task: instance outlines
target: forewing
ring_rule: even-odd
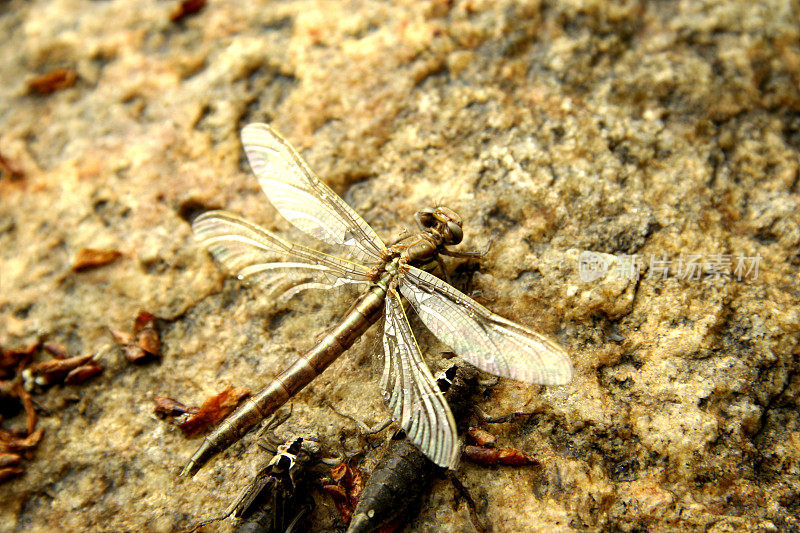
[[[495,314],[440,279],[415,267],[410,267],[408,272],[404,274],[400,287],[402,294],[411,302],[421,319],[437,338],[452,348],[456,354],[481,369],[492,374],[530,383],[550,385],[562,385],[568,383],[572,376],[572,366],[567,352],[552,340]]]
[[[223,211],[210,211],[199,216],[192,224],[196,239],[210,250],[215,258],[239,278],[271,291],[283,290],[283,298],[290,297],[302,290],[310,288],[327,289],[353,283],[368,283],[368,267],[332,256],[285,240],[234,214]],[[290,261],[275,262],[279,257]]]
[[[383,343],[384,347],[383,371],[380,383],[384,398],[394,418],[406,432],[408,438],[433,462],[443,467],[454,468],[457,459],[458,447],[456,425],[449,407],[432,374],[422,359],[420,350],[412,333],[398,295],[393,289],[387,293]]]
[[[380,260],[380,253],[386,246],[370,226],[331,189],[318,178],[288,142],[266,124],[254,123],[245,126],[242,132],[242,142],[252,169],[258,178],[261,186],[270,201],[283,217],[303,231],[327,243],[346,246],[354,258],[372,263]]]

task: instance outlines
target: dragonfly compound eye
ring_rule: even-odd
[[[424,228],[432,228],[436,223],[435,212],[432,208],[427,208],[421,210],[416,213],[415,217],[420,226]]]

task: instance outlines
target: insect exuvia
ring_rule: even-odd
[[[476,254],[446,249],[462,241],[462,221],[456,213],[445,207],[421,209],[415,217],[421,231],[387,247],[372,228],[313,172],[287,141],[265,124],[250,124],[242,130],[242,142],[251,166],[269,200],[284,218],[306,233],[326,243],[343,246],[352,259],[342,259],[287,241],[236,215],[222,211],[204,212],[192,225],[198,241],[207,246],[215,258],[240,278],[267,289],[288,281],[284,299],[309,288],[328,289],[346,284],[362,284],[364,293],[322,339],[207,436],[181,474],[192,475],[212,456],[229,446],[320,374],[379,318],[384,317],[383,354],[378,354],[383,371],[379,384],[391,414],[414,443],[437,465],[453,468],[458,456],[456,426],[449,407],[424,361],[408,322],[400,295],[406,299],[432,333],[464,360],[491,374],[530,383],[561,385],[571,380],[572,366],[565,350],[545,336],[496,315],[431,273],[441,261],[440,255],[467,256]]]
[[[433,477],[435,469],[430,461],[416,448],[404,439],[391,441],[389,449],[376,466],[365,485],[353,514],[353,518],[348,526],[347,533],[364,533],[378,530],[408,515],[426,490]],[[458,423],[463,419],[469,397],[478,384],[477,372],[467,365],[453,365],[437,379],[437,385],[453,408],[454,417]]]

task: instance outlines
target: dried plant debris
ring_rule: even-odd
[[[0,175],[14,181],[24,178],[24,172],[20,169],[18,165],[8,158],[0,154]]]
[[[4,467],[0,468],[0,483],[17,476],[21,475],[25,471],[20,467],[15,467]]]
[[[476,445],[481,446],[489,447],[494,446],[496,441],[496,437],[487,431],[482,429],[478,428],[471,427],[467,433],[470,438]]]
[[[344,523],[349,523],[351,519],[364,485],[363,476],[359,470],[343,463],[331,467],[331,477],[333,482],[324,485],[323,488],[331,495]]]
[[[73,272],[82,272],[106,265],[114,261],[123,255],[119,250],[103,250],[88,248],[84,248],[78,252],[72,267]]]
[[[188,17],[197,13],[203,9],[206,4],[206,0],[182,0],[172,13],[170,15],[170,22],[177,23]]]
[[[509,447],[495,448],[496,438],[490,432],[476,428],[470,428],[467,434],[470,439],[474,444],[465,446],[463,452],[463,456],[472,462],[486,466],[537,466],[541,463],[531,455],[519,449]]]
[[[187,419],[178,422],[179,427],[188,438],[204,431],[210,427],[215,425],[230,414],[244,399],[250,395],[250,390],[243,387],[228,387],[217,395],[209,397],[200,408],[186,407],[177,401],[162,397],[156,398],[156,414],[166,415],[170,417],[177,418],[186,413],[191,414]],[[182,408],[184,413],[176,414],[172,413],[179,413]]]
[[[77,80],[77,76],[76,72],[70,69],[61,68],[50,71],[42,75],[34,77],[27,81],[28,94],[48,95],[57,91],[73,86]]]
[[[68,378],[70,383],[80,383],[102,371],[102,367],[93,360],[94,353],[61,359],[54,359],[32,365],[24,370],[22,376],[27,390],[33,390],[34,386],[45,387],[58,383],[67,383]],[[80,380],[79,376],[86,376]]]
[[[540,463],[535,458],[523,451],[513,448],[494,448],[471,445],[466,445],[463,453],[466,458],[473,462],[486,466],[538,466]]]
[[[155,315],[141,309],[134,322],[133,330],[132,334],[109,328],[110,332],[118,344],[122,346],[126,356],[130,362],[138,364],[148,362],[160,355],[160,337],[155,320]]]
[[[186,421],[192,415],[196,414],[200,408],[193,406],[188,406],[174,399],[165,396],[161,396],[154,399],[155,404],[154,413],[158,418],[165,420],[169,420],[178,425]]]
[[[31,392],[40,392],[46,387],[61,383],[69,385],[80,383],[101,372],[104,368],[94,360],[95,355],[70,356],[64,347],[58,344],[37,342],[24,347],[13,349],[0,349],[0,406],[4,413],[24,411],[25,417],[25,428],[0,429],[0,482],[13,478],[23,473],[24,469],[20,464],[21,458],[31,459],[34,450],[43,437],[43,429],[37,427],[37,414]],[[32,363],[36,352],[43,352],[53,356],[50,360]]]

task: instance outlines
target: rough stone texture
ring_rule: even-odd
[[[97,530],[173,531],[220,512],[246,480],[254,453],[239,445],[187,482],[175,473],[198,444],[152,416],[152,398],[163,393],[196,405],[228,384],[257,388],[307,346],[347,301],[315,293],[277,306],[227,278],[192,241],[187,219],[206,208],[224,207],[300,240],[270,207],[245,166],[237,131],[250,121],[270,121],[301,150],[311,166],[388,240],[410,225],[414,210],[437,201],[458,210],[465,220],[466,249],[495,243],[478,270],[458,260],[455,279],[497,312],[555,336],[572,354],[577,374],[570,386],[544,389],[503,381],[480,403],[486,411],[535,411],[522,421],[493,427],[500,445],[514,445],[537,455],[541,469],[486,468],[464,463],[458,472],[492,531],[609,530],[797,531],[800,495],[799,269],[800,7],[789,0],[596,1],[584,0],[380,2],[360,1],[213,2],[178,25],[168,22],[175,3],[150,1],[10,0],[0,13],[0,152],[26,172],[21,180],[0,177],[0,344],[13,347],[40,338],[67,345],[73,354],[104,350],[105,373],[82,386],[57,387],[37,396],[45,435],[23,477],[0,485],[0,529],[7,531]],[[385,417],[368,359],[379,346],[374,331],[300,395],[295,404],[295,425],[316,428],[326,450],[356,451],[364,444],[352,422],[333,413],[329,405],[372,424]],[[625,254],[649,258],[726,254],[762,257],[757,279],[685,280],[653,276],[646,264],[640,279],[580,282],[577,258],[585,250],[602,253],[612,264]],[[131,367],[111,343],[106,327],[127,329],[140,307],[161,317],[163,356],[158,363]],[[443,479],[435,484],[409,531],[465,531],[472,527],[464,502],[454,509],[454,489]],[[62,66],[78,73],[76,85],[47,96],[26,95],[27,79]],[[123,258],[90,272],[70,272],[76,253],[86,247],[122,250]],[[335,524],[329,501],[317,494],[316,530],[331,530]],[[423,332],[419,342],[430,355],[443,348]]]

